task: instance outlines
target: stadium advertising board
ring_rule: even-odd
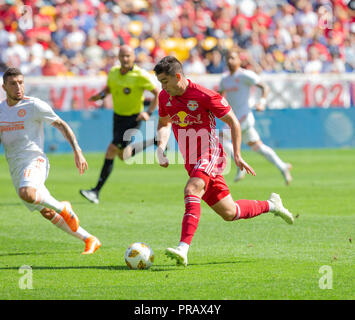
[[[262,76],[262,80],[266,82],[270,88],[270,92],[267,99],[267,105],[268,109],[276,109],[293,108],[291,109],[318,107],[321,108],[345,108],[354,107],[355,95],[355,74],[322,74],[318,75],[280,74],[267,74]],[[29,76],[26,80],[26,94],[30,96],[35,96],[42,99],[52,105],[54,109],[61,111],[98,109],[103,106],[108,109],[112,109],[112,102],[109,95],[105,100],[103,105],[102,102],[90,102],[89,97],[103,88],[106,82],[106,77],[97,77],[93,78],[81,77],[68,77],[64,78],[58,77],[36,77],[31,78]],[[221,75],[205,75],[203,76],[193,76],[189,77],[194,81],[208,88],[217,90]],[[255,100],[260,93],[255,87],[251,99]],[[4,93],[1,89],[0,99],[4,99]],[[151,96],[147,95],[148,100]]]

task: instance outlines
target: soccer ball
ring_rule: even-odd
[[[127,249],[125,253],[125,261],[127,265],[130,269],[149,269],[153,263],[154,261],[154,253],[150,246],[146,244],[141,242],[137,242],[130,245]]]

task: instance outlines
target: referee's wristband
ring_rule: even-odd
[[[101,92],[100,92],[98,96],[99,96],[100,99],[104,99],[106,97],[106,93],[107,92],[103,91]]]

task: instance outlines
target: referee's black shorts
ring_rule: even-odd
[[[133,130],[140,128],[141,120],[137,121],[138,113],[130,116],[124,116],[118,115],[114,112],[113,123],[113,137],[112,144],[116,145],[118,148],[123,149],[132,142],[132,136],[134,135],[136,130]]]

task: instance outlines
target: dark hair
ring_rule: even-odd
[[[7,68],[3,75],[3,83],[5,83],[8,77],[21,75],[23,76],[22,72],[17,68],[11,67],[9,68]]]
[[[159,61],[154,68],[154,72],[158,75],[162,73],[164,73],[168,75],[173,76],[177,73],[182,73],[183,75],[183,68],[181,63],[179,60],[172,56],[166,56]]]

